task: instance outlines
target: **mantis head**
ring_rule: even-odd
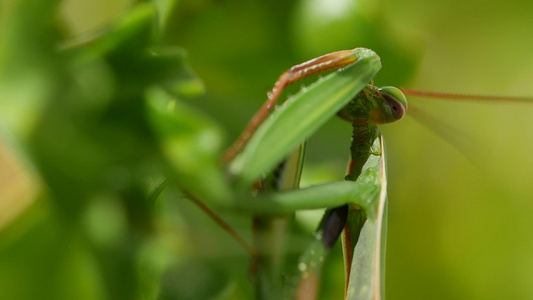
[[[379,124],[390,123],[402,119],[406,112],[408,107],[407,100],[405,96],[401,90],[395,87],[387,86],[377,89],[378,94],[377,98],[381,98],[382,101],[378,101],[378,106],[370,112],[371,119],[375,124]]]

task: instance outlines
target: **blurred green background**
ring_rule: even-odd
[[[133,49],[143,41],[135,41],[91,64],[91,56],[69,60],[55,54],[65,41],[102,30],[138,3],[134,1],[59,1],[52,5],[13,0],[0,3],[0,115],[2,119],[0,154],[0,289],[3,299],[200,299],[216,296],[220,299],[246,299],[251,293],[246,287],[248,260],[245,252],[221,231],[208,234],[215,226],[193,207],[176,209],[171,201],[155,208],[136,195],[146,193],[141,187],[148,174],[157,179],[161,161],[141,118],[122,120],[123,110],[136,117],[143,108],[121,100],[136,97],[136,88],[160,81],[138,62],[144,58]],[[236,138],[281,72],[295,64],[328,52],[357,47],[371,48],[381,56],[383,67],[374,84],[456,93],[519,96],[533,96],[533,33],[533,1],[378,0],[234,1],[182,0],[173,5],[171,1],[153,1],[167,13],[159,21],[167,26],[157,39],[157,45],[176,45],[185,50],[189,66],[203,83],[206,92],[198,96],[199,83],[178,93],[184,101],[214,119],[225,136],[225,144]],[[521,104],[452,102],[414,98],[409,104],[424,109],[448,125],[435,121],[422,124],[412,117],[383,127],[387,148],[389,187],[389,221],[386,276],[386,291],[388,299],[533,299],[533,254],[533,192],[530,187],[533,176],[533,106]],[[306,183],[343,178],[351,128],[341,120],[332,120],[310,140],[304,178]],[[326,287],[323,298],[342,296],[342,268],[339,254],[332,259],[329,278],[341,288]],[[75,118],[97,117],[98,125],[88,123],[74,124],[63,115]],[[206,245],[198,251],[183,228],[192,229],[195,237]],[[69,145],[56,143],[64,137],[56,129],[66,129]],[[72,88],[71,74],[79,74],[80,87]],[[105,45],[92,56],[105,55],[113,46]],[[90,143],[80,136],[98,137],[99,143]],[[246,227],[247,222],[237,218],[234,223]],[[92,180],[101,176],[107,185]],[[169,264],[181,267],[168,272]],[[189,217],[176,216],[185,210]],[[76,166],[79,157],[88,158]],[[95,158],[90,153],[105,153]]]

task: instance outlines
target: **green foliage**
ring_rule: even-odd
[[[192,135],[204,138],[199,143],[177,150],[202,152],[206,155],[186,155],[197,160],[181,162],[185,169],[173,171],[174,162],[164,154],[177,148],[169,142],[160,144],[151,124],[152,117],[158,117],[158,101],[166,101],[165,92],[180,97],[198,94],[202,86],[185,64],[183,50],[158,45],[157,38],[164,22],[154,22],[159,13],[151,2],[135,5],[96,35],[65,42],[56,20],[59,5],[52,1],[12,1],[3,4],[1,56],[0,77],[0,108],[3,138],[19,159],[35,170],[34,181],[40,191],[29,208],[2,231],[0,285],[5,299],[129,299],[152,298],[160,292],[160,272],[168,269],[163,255],[154,256],[162,247],[150,247],[151,241],[157,238],[159,223],[165,220],[148,192],[164,177],[182,176],[193,168],[196,174],[209,161],[213,164],[219,154],[221,135],[215,124],[183,105],[176,105],[187,117],[169,125],[177,127],[178,143],[180,133],[193,143]],[[167,128],[169,120],[159,117],[157,126]],[[203,137],[199,131],[212,133]]]
[[[287,102],[261,130],[269,132],[265,136],[260,132],[233,166],[228,178],[219,163],[223,143],[221,126],[196,108],[181,100],[201,92],[203,86],[186,65],[184,52],[179,48],[163,46],[159,43],[172,3],[142,3],[135,5],[97,34],[65,41],[53,19],[57,3],[50,3],[45,7],[36,7],[20,2],[6,6],[11,16],[3,24],[21,36],[8,35],[2,49],[3,61],[1,93],[7,101],[1,101],[4,138],[36,171],[35,180],[39,182],[39,198],[2,232],[2,270],[18,269],[15,274],[0,273],[5,279],[0,284],[8,298],[72,298],[82,292],[87,299],[202,299],[225,295],[248,294],[246,286],[232,287],[245,273],[249,257],[239,257],[238,276],[221,282],[212,275],[229,276],[227,267],[218,267],[202,257],[187,257],[198,250],[220,255],[224,246],[212,253],[207,243],[217,244],[217,239],[208,236],[205,243],[195,245],[193,234],[197,228],[184,229],[168,228],[173,222],[188,222],[181,209],[187,210],[188,203],[177,209],[172,206],[183,200],[182,191],[219,208],[236,208],[248,216],[252,213],[290,213],[305,207],[328,207],[354,201],[372,210],[368,195],[379,187],[351,185],[320,186],[311,191],[293,192],[250,199],[249,188],[254,180],[269,170],[345,105],[380,70],[379,58],[373,51],[361,48],[357,53],[358,60],[354,65],[329,75]],[[40,33],[27,28],[33,21],[30,14],[38,10],[46,12]],[[310,258],[304,254],[300,263],[311,265],[323,264]],[[318,241],[309,248],[318,250],[322,243]],[[235,181],[239,189],[232,191],[230,181]],[[287,127],[293,128],[292,135],[284,134]],[[368,167],[378,173],[379,164]],[[286,141],[268,146],[282,137]],[[27,92],[21,91],[21,86],[27,86]],[[29,44],[37,53],[28,51]]]

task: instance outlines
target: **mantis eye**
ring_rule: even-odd
[[[387,86],[379,89],[382,95],[389,105],[394,116],[394,120],[400,120],[405,114],[407,110],[407,100],[405,96],[400,89],[391,86]]]

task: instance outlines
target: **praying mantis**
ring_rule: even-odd
[[[300,170],[298,166],[285,178],[292,178],[292,189],[280,192],[266,188],[251,194],[250,189],[258,191],[258,181],[270,172],[325,122],[344,108],[362,90],[370,96],[376,98],[372,105],[364,109],[360,117],[356,112],[359,103],[364,102],[364,97],[352,102],[352,111],[341,117],[364,127],[369,114],[375,115],[372,121],[382,123],[401,118],[406,108],[405,99],[399,100],[391,98],[401,94],[397,89],[391,88],[380,90],[369,84],[381,66],[379,56],[371,50],[362,47],[325,56],[308,64],[303,63],[303,68],[308,70],[321,61],[337,71],[321,78],[288,100],[267,118],[269,107],[257,123],[257,131],[249,136],[249,140],[240,141],[235,154],[245,145],[241,152],[232,159],[233,154],[223,156],[229,162],[226,175],[212,163],[203,163],[203,167],[210,177],[193,177],[187,166],[194,164],[183,154],[187,146],[175,132],[167,129],[186,123],[192,114],[159,90],[153,89],[147,95],[151,124],[164,143],[163,152],[169,157],[174,157],[168,162],[176,168],[178,183],[185,196],[197,203],[203,202],[211,206],[226,207],[265,219],[288,215],[302,209],[345,207],[349,203],[355,203],[355,209],[338,214],[336,208],[324,222],[311,245],[303,250],[295,271],[287,280],[282,280],[282,273],[276,273],[276,267],[265,269],[262,257],[274,255],[267,250],[256,247],[245,246],[253,257],[251,271],[256,279],[256,298],[263,299],[295,298],[310,299],[317,297],[321,265],[346,223],[354,228],[351,242],[345,246],[351,256],[358,272],[353,272],[347,291],[348,299],[363,299],[381,294],[383,276],[381,271],[384,242],[384,223],[386,211],[385,196],[385,167],[380,133],[375,125],[367,123],[372,129],[354,153],[358,152],[365,157],[352,164],[351,180],[328,183],[297,190]],[[188,124],[189,128],[198,128],[193,142],[197,143],[196,157],[203,159],[213,153],[206,153],[203,141],[214,135],[202,125]],[[382,105],[387,101],[393,102],[400,111],[393,113],[391,107]],[[279,97],[282,88],[277,86],[270,97]],[[374,107],[381,106],[388,114],[372,112]],[[342,65],[329,64],[336,56]],[[296,165],[302,162],[297,151]],[[357,239],[359,247],[354,250]],[[304,71],[304,76],[313,72]]]
[[[348,299],[383,299],[383,276],[386,230],[386,172],[382,137],[377,125],[400,120],[407,110],[407,101],[400,90],[392,87],[376,88],[371,81],[381,67],[380,60],[376,53],[369,49],[357,48],[328,54],[296,66],[284,73],[276,83],[265,104],[254,117],[240,138],[222,157],[228,164],[227,179],[220,179],[224,192],[216,195],[193,185],[186,196],[204,201],[222,205],[228,205],[237,210],[254,214],[259,222],[304,209],[328,208],[311,245],[301,253],[295,274],[282,284],[278,267],[266,268],[272,254],[263,248],[265,241],[260,232],[256,247],[249,247],[253,258],[252,271],[256,276],[257,298],[268,299],[283,296],[291,298],[310,299],[317,297],[317,289],[322,261],[344,228],[343,247],[345,258],[346,290],[344,295]],[[298,147],[325,122],[336,114],[354,125],[354,132],[347,181],[333,182],[297,190],[301,164],[302,151]],[[291,178],[288,191],[279,191],[266,186],[264,176],[274,171],[294,150],[296,158],[287,160],[294,165],[285,177]],[[328,70],[335,70],[290,98],[270,115],[285,86],[313,74],[321,73]],[[269,181],[279,181],[278,175],[274,173]]]
[[[376,124],[388,123],[401,119],[407,108],[407,101],[401,92],[394,87],[377,88],[372,85],[365,85],[379,69],[379,57],[369,49],[357,48],[355,49],[331,53],[293,67],[278,79],[267,101],[254,117],[239,139],[224,155],[224,160],[231,160],[247,141],[252,137],[252,133],[263,120],[287,84],[297,81],[312,74],[331,69],[347,66],[353,69],[351,76],[342,77],[343,70],[310,87],[308,91],[320,93],[321,84],[328,88],[328,95],[332,96],[330,88],[337,89],[352,85],[336,99],[327,105],[329,101],[321,101],[322,95],[316,98],[316,106],[308,104],[312,99],[296,100],[288,103],[301,103],[306,107],[314,109],[327,104],[321,117],[323,121],[340,109],[339,115],[352,123],[354,129],[351,150],[351,161],[347,180],[357,183],[348,185],[345,195],[368,190],[379,191],[378,185],[357,182],[367,161],[371,155],[380,156],[382,150],[381,135]],[[350,202],[360,202],[350,209],[346,204],[327,211],[320,227],[318,237],[320,250],[315,250],[314,258],[304,257],[299,266],[318,265],[315,259],[321,256],[316,254],[332,247],[342,229],[345,233],[345,254],[347,258],[346,275],[350,275],[353,252],[365,219],[369,218],[369,223],[377,223],[372,234],[373,242],[369,242],[370,255],[366,255],[359,268],[366,263],[373,262],[374,266],[369,268],[376,276],[367,276],[367,280],[359,280],[347,289],[347,297],[352,298],[380,297],[381,291],[380,265],[381,237],[384,208],[384,198],[370,206],[364,196],[351,197]],[[246,174],[242,168],[254,162],[267,164],[266,169],[272,168],[269,162],[259,158],[265,155],[254,150],[266,148],[262,143],[270,143],[268,139],[269,133],[285,127],[279,119],[283,120],[283,113],[294,107],[288,104],[271,121],[264,124],[245,150],[230,167],[230,171],[235,174],[245,174],[242,180],[246,182],[246,178],[256,178],[257,174]],[[277,145],[284,145],[286,140],[289,145],[279,149],[281,157],[287,155],[286,150],[294,148],[294,143],[301,143],[302,139],[290,136],[281,141]],[[308,295],[306,281],[302,280],[298,294]],[[323,186],[326,190],[313,192],[319,197],[327,197],[330,193],[326,191],[331,186]],[[307,123],[311,126],[321,126],[320,121],[312,119]],[[289,121],[293,121],[302,119],[290,116]],[[297,136],[305,137],[310,133],[304,132]],[[314,112],[302,110],[306,116]],[[301,272],[307,272],[307,267],[301,267]],[[344,80],[336,83],[337,76]],[[384,166],[380,165],[380,169],[384,174]],[[350,225],[345,228],[347,218]],[[332,202],[323,204],[329,206]],[[305,126],[299,127],[308,130]]]

